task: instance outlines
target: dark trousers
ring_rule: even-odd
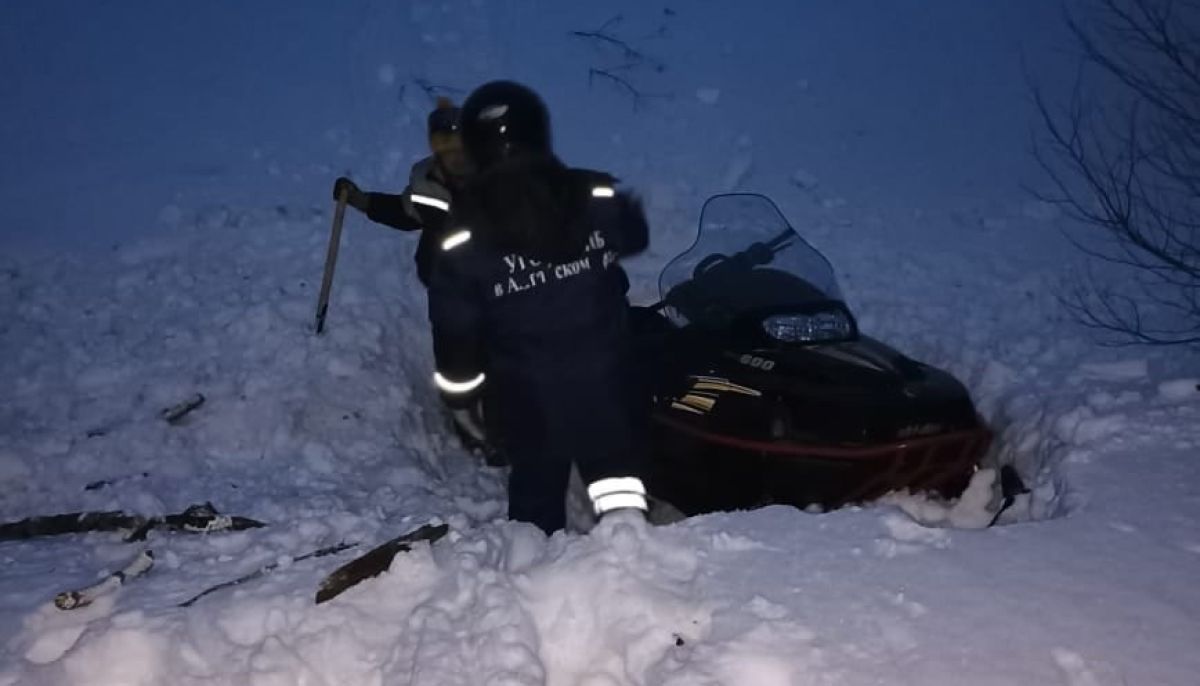
[[[508,517],[513,520],[533,523],[548,535],[565,527],[565,497],[569,479],[571,464],[569,455],[550,455],[525,452],[514,452],[509,455],[511,467],[508,498]]]
[[[500,386],[496,404],[506,454],[510,465],[508,518],[533,523],[548,534],[565,527],[565,499],[572,463],[576,464],[585,484],[607,477],[641,476],[644,452],[645,418],[649,403],[634,394],[632,380],[618,375],[594,375],[564,374],[553,380],[517,383],[507,380]]]

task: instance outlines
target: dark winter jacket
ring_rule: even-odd
[[[643,472],[649,396],[639,391],[634,373],[626,296],[628,282],[618,260],[645,248],[649,234],[639,203],[613,189],[614,179],[607,174],[567,168],[553,158],[510,160],[472,179],[458,196],[433,274],[428,297],[437,369],[435,381],[451,406],[465,407],[482,391],[489,438],[509,458],[509,516],[551,532],[565,526],[563,501],[572,463],[577,467],[599,512],[601,499],[630,494],[602,490],[643,488],[637,477]]]
[[[373,221],[404,231],[418,230],[422,232],[414,258],[417,268],[418,279],[428,287],[433,263],[444,235],[453,197],[452,187],[441,175],[432,157],[427,157],[415,164],[411,170],[409,184],[401,194],[368,193],[367,216]]]
[[[648,240],[648,228],[638,202],[614,190],[614,178],[604,173],[567,168],[553,159],[513,162],[472,179],[457,202],[431,284],[429,304],[438,370],[447,378],[463,380],[485,372],[529,383],[551,383],[566,376],[612,373],[628,348],[626,276],[617,259],[643,251]]]

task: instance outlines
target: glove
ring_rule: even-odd
[[[346,177],[339,177],[335,182],[333,188],[333,197],[335,201],[339,199],[344,189],[347,194],[347,204],[361,211],[366,212],[369,205],[369,197],[353,181]]]

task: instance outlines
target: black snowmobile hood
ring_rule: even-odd
[[[762,379],[778,390],[787,390],[789,386],[802,386],[807,389],[833,393],[896,392],[911,384],[919,384],[925,377],[923,366],[882,343],[866,337],[859,337],[850,341],[802,346],[792,346],[755,350],[749,353],[726,352],[725,357],[766,372]]]

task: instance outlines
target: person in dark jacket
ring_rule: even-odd
[[[333,195],[336,201],[344,189],[348,195],[347,204],[365,213],[373,221],[402,231],[422,231],[414,258],[421,283],[428,286],[433,260],[437,256],[438,245],[444,237],[446,222],[454,195],[463,185],[468,169],[463,151],[459,127],[460,110],[447,98],[439,98],[437,105],[428,117],[428,136],[432,154],[412,166],[408,186],[399,194],[364,192],[350,179],[342,176],[335,181]]]
[[[481,85],[463,105],[463,145],[475,172],[457,197],[430,283],[429,304],[437,369],[434,381],[451,407],[469,408],[478,394],[488,393],[488,427],[497,427],[511,468],[509,483],[509,518],[534,523],[548,533],[565,527],[565,493],[572,462],[578,467],[598,517],[617,511],[645,514],[648,500],[640,476],[644,450],[645,405],[636,391],[626,293],[629,281],[617,260],[645,249],[649,232],[639,202],[614,188],[616,180],[608,174],[566,167],[552,152],[548,113],[539,96],[523,85],[502,81]]]

